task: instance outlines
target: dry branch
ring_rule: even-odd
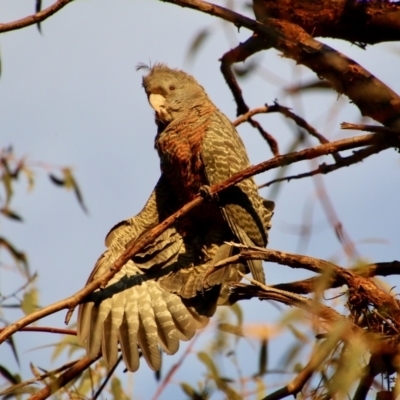
[[[318,166],[318,168],[308,172],[295,175],[287,176],[269,181],[265,183],[260,185],[259,188],[264,188],[276,183],[285,181],[289,182],[292,180],[296,180],[314,176],[321,174],[325,175],[329,173],[337,170],[341,168],[350,166],[363,161],[367,158],[372,155],[377,154],[386,149],[390,146],[377,146],[369,146],[360,150],[355,151],[351,156],[345,157],[341,157],[338,162],[331,164],[327,164],[323,163]]]
[[[316,40],[300,27],[286,21],[273,19],[263,24],[220,6],[199,0],[162,0],[164,1],[186,7],[212,15],[232,23],[239,27],[242,26],[256,33],[257,49],[262,48],[258,35],[265,40],[264,48],[274,47],[286,56],[311,69],[319,77],[327,79],[338,93],[347,95],[357,106],[360,110],[362,115],[370,117],[387,126],[400,127],[400,97],[392,90],[357,63],[334,49]]]
[[[7,23],[0,23],[0,33],[20,29],[32,25],[37,24],[43,21],[57,12],[69,3],[70,3],[74,0],[58,0],[57,2],[45,9],[33,15],[23,18],[19,20]]]
[[[29,400],[44,400],[50,396],[62,387],[63,387],[77,377],[86,369],[100,357],[100,355],[94,359],[89,359],[88,357],[84,357],[76,362],[75,364],[66,371],[54,380],[51,384],[46,386],[42,389],[29,398]]]
[[[378,309],[385,309],[392,319],[400,322],[399,316],[400,312],[400,306],[398,301],[391,295],[380,288],[373,282],[367,278],[356,274],[351,271],[324,260],[297,254],[293,254],[275,250],[239,245],[234,245],[244,249],[241,254],[245,259],[251,257],[265,260],[298,269],[303,269],[337,279],[343,284],[347,285],[350,291],[350,302],[352,293],[357,297],[357,301],[364,297],[368,303],[373,305]],[[324,289],[329,287],[327,281],[324,285]]]
[[[254,8],[257,19],[261,20],[266,17],[286,20],[300,26],[309,34],[315,37],[330,37],[344,40],[362,45],[367,44],[374,44],[386,41],[400,41],[400,2],[378,1],[336,0],[317,0],[312,1],[296,0],[284,0],[279,2],[272,0],[253,0]]]

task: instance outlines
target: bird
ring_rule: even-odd
[[[206,326],[218,306],[232,304],[230,288],[232,283],[241,281],[241,274],[251,271],[256,281],[266,282],[260,260],[229,264],[220,269],[213,266],[238,250],[228,244],[234,240],[246,245],[266,246],[274,204],[259,195],[255,182],[251,177],[219,194],[218,198],[206,198],[202,204],[179,219],[156,239],[128,261],[103,289],[97,289],[79,306],[77,328],[79,341],[84,345],[89,358],[95,358],[101,351],[107,365],[111,368],[118,360],[118,343],[127,369],[134,372],[139,368],[141,354],[151,369],[158,371],[161,366],[160,348],[169,355],[177,352],[181,340],[190,340],[198,329]],[[162,64],[155,64],[143,78],[143,85],[150,104],[154,109],[157,128],[155,146],[160,158],[161,176],[143,209],[136,215],[115,225],[105,238],[107,250],[100,256],[87,282],[101,275],[113,264],[129,245],[171,215],[203,190],[216,183],[220,183],[250,165],[246,150],[236,130],[225,115],[215,107],[201,86],[190,75]]]
[[[178,209],[191,200],[202,190],[206,190],[211,185],[221,183],[233,175],[249,167],[250,163],[244,144],[232,123],[212,102],[201,85],[192,76],[181,70],[173,69],[162,63],[157,63],[152,67],[139,65],[139,69],[149,69],[148,74],[143,77],[143,86],[151,106],[155,112],[155,120],[158,127],[155,144],[160,160],[161,171],[171,187],[171,192],[175,197],[175,204]],[[233,235],[242,245],[265,247],[267,243],[274,203],[261,197],[254,179],[251,177],[222,192],[217,202],[206,202],[192,212],[190,216],[193,225],[205,227],[205,232],[223,224],[227,224]],[[261,260],[248,260],[248,265],[255,280],[265,284],[265,277]]]

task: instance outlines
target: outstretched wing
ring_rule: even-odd
[[[266,207],[263,199],[259,194],[254,180],[249,178],[220,194],[220,204],[224,217],[232,231],[241,243],[248,245],[255,245],[263,247],[267,245],[270,222],[273,207]],[[246,169],[250,164],[244,145],[235,128],[227,118],[220,111],[216,111],[211,117],[201,147],[201,155],[207,179],[210,185],[222,182],[234,174]],[[253,276],[257,281],[265,283],[265,277],[261,260],[249,260],[248,264]]]
[[[229,282],[240,280],[236,267],[230,266],[205,276],[211,265],[210,261],[226,258],[232,249],[222,242],[226,237],[226,227],[219,231],[212,231],[205,237],[198,237],[194,234],[189,244],[174,225],[167,230],[138,254],[128,261],[124,266],[109,282],[105,289],[95,291],[78,309],[78,338],[85,347],[90,358],[94,358],[101,350],[107,364],[111,367],[117,362],[119,342],[125,364],[130,371],[136,371],[139,366],[140,350],[152,370],[159,370],[161,365],[160,347],[168,354],[173,354],[179,349],[179,340],[190,340],[198,328],[204,327],[215,311],[217,304],[229,303]],[[89,282],[104,273],[123,252],[128,244],[160,221],[159,215],[167,197],[165,181],[161,179],[144,208],[138,215],[116,225],[107,236],[106,241],[108,248],[98,260],[90,277]]]
[[[139,346],[143,355],[151,368],[158,371],[161,364],[159,345],[169,354],[173,354],[179,349],[179,340],[189,340],[194,334],[199,324],[206,325],[208,318],[195,318],[183,303],[180,297],[163,289],[157,281],[144,274],[141,267],[146,269],[148,265],[157,270],[177,263],[180,254],[186,252],[182,237],[174,228],[170,228],[122,268],[110,281],[105,289],[95,291],[86,303],[80,305],[78,313],[78,337],[85,346],[89,357],[95,357],[101,350],[108,366],[114,365],[118,357],[118,341],[120,344],[125,364],[130,371],[136,371],[139,366]],[[124,251],[127,244],[160,221],[160,201],[166,188],[163,179],[160,180],[143,210],[136,216],[116,225],[107,236],[106,241],[108,248],[98,260],[90,277],[90,281],[103,274]]]
[[[159,344],[167,354],[173,354],[179,349],[179,340],[190,340],[199,325],[199,318],[195,318],[183,303],[180,297],[163,289],[157,281],[148,277],[134,261],[130,260],[110,281],[105,289],[94,292],[88,302],[80,305],[78,316],[78,337],[85,346],[89,357],[94,358],[101,350],[108,366],[112,366],[117,362],[119,341],[125,363],[129,371],[136,371],[139,366],[139,357],[138,346],[150,367],[154,370],[159,370],[161,365]],[[184,251],[184,245],[181,237],[173,228],[165,232],[147,249],[146,262],[152,262],[154,268],[170,265],[177,261],[179,254]],[[109,249],[100,257],[89,280],[94,279],[106,271],[125,249],[124,243],[127,243],[135,237],[136,231],[134,218],[120,225],[112,232],[114,239],[109,245]],[[207,318],[201,321],[202,326],[207,323]]]

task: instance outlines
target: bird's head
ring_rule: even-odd
[[[164,64],[159,63],[150,68],[142,65],[138,69],[148,68],[149,72],[143,79],[143,86],[148,97],[149,103],[155,111],[157,120],[163,124],[167,124],[185,114],[189,110],[201,105],[209,101],[204,89],[199,85],[193,77],[180,70],[170,68]]]

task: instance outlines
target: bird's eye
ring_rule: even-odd
[[[173,91],[174,89],[175,91],[175,86],[171,85],[169,88],[169,90]]]

